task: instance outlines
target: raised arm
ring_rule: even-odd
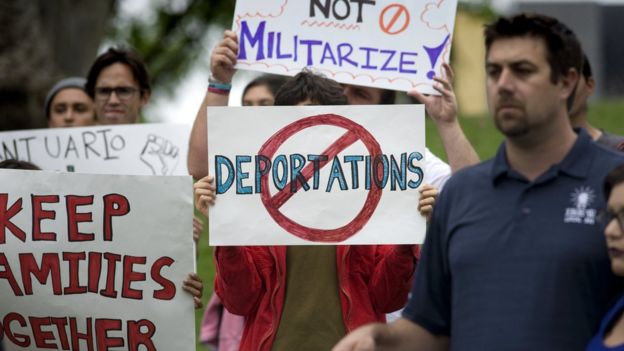
[[[207,106],[227,106],[229,97],[229,90],[225,89],[208,89],[196,116],[192,129],[189,142],[189,148],[187,164],[189,172],[195,180],[202,178],[208,174],[207,156]],[[238,40],[235,32],[226,30],[222,39],[214,49],[210,57],[211,83],[215,83],[219,86],[231,84],[232,78],[235,72],[234,66],[238,55]]]
[[[454,75],[450,65],[444,63],[443,66],[445,73],[445,77],[434,77],[436,84],[432,87],[442,95],[438,96],[431,95],[427,96],[415,90],[408,92],[408,94],[424,104],[428,114],[436,124],[438,132],[442,141],[452,173],[454,173],[463,168],[477,163],[480,161],[476,152],[466,137],[458,121],[457,108],[457,103],[452,84]]]

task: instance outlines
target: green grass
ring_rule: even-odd
[[[484,160],[493,157],[502,139],[502,135],[497,131],[490,117],[486,116],[478,117],[461,117],[461,124],[466,135],[483,161]],[[591,104],[589,110],[589,119],[591,124],[614,134],[624,135],[624,100],[598,102]],[[215,270],[212,254],[212,248],[208,246],[208,225],[206,217],[200,214],[198,215],[204,220],[205,228],[198,245],[198,272],[204,283],[204,306],[212,293]],[[445,152],[433,123],[427,118],[426,127],[426,142],[431,151],[440,157],[446,159]],[[203,313],[203,309],[196,310],[196,324],[197,336]],[[197,343],[197,350],[207,350]]]
[[[200,237],[197,247],[198,254],[197,259],[197,271],[204,283],[204,289],[202,298],[204,307],[207,305],[207,302],[213,291],[213,285],[215,273],[215,268],[212,256],[213,249],[208,244],[208,222],[206,217],[197,211],[196,210],[196,215],[204,222],[204,229]],[[199,345],[199,329],[203,315],[204,310],[203,308],[195,311],[196,337],[196,351],[200,350],[204,351],[208,349]]]
[[[474,117],[464,117],[459,120],[466,135],[469,140],[482,160],[488,159],[494,156],[503,138],[501,134],[497,131],[490,117],[488,116],[476,116]],[[624,135],[624,100],[610,100],[591,103],[589,107],[589,112],[588,119],[593,126],[603,129],[613,134]],[[443,159],[447,159],[445,153],[434,124],[431,120],[427,119],[426,124],[426,141],[427,145],[432,152]]]

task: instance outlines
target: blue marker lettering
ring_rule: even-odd
[[[233,183],[234,179],[234,167],[231,161],[227,157],[220,155],[215,155],[215,179],[217,194],[222,194],[226,192],[230,188]],[[222,166],[225,166],[227,170],[227,178],[223,182],[222,170]]]

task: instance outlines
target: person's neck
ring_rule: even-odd
[[[549,169],[553,165],[561,162],[575,143],[577,136],[567,120],[558,119],[562,121],[549,126],[543,126],[535,130],[524,136],[511,138],[506,138],[506,150],[507,158],[511,168],[519,172],[529,180],[533,181],[538,177]]]
[[[592,126],[587,120],[587,115],[586,111],[582,111],[575,115],[570,117],[570,122],[574,128],[581,128],[585,129],[594,141],[598,140],[602,134],[601,130]]]

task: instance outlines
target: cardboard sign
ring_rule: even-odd
[[[138,350],[194,350],[194,309],[192,297],[182,290],[182,282],[194,268],[194,255],[192,237],[191,177],[162,177],[91,175],[1,169],[0,174],[0,332],[0,339],[6,350],[98,350],[115,349]]]
[[[285,75],[294,75],[306,67],[311,67],[342,83],[363,85],[381,88],[407,91],[415,88],[424,93],[435,93],[431,86],[433,75],[441,75],[441,62],[449,62],[453,29],[457,4],[457,0],[399,0],[391,2],[374,0],[237,0],[235,11],[233,27],[239,38],[238,68]]]
[[[83,173],[139,175],[188,175],[186,164],[190,126],[175,124],[133,124],[125,125],[28,130],[5,132],[0,132],[0,161],[7,159],[17,159],[31,162],[45,170],[51,170]]]
[[[424,108],[420,105],[397,105],[393,106],[316,106],[208,108],[209,173],[214,176],[217,189],[216,204],[209,209],[210,245],[305,245],[342,244],[411,244],[423,242],[426,221],[417,210],[419,196],[418,189],[424,178],[423,166],[425,150]]]

